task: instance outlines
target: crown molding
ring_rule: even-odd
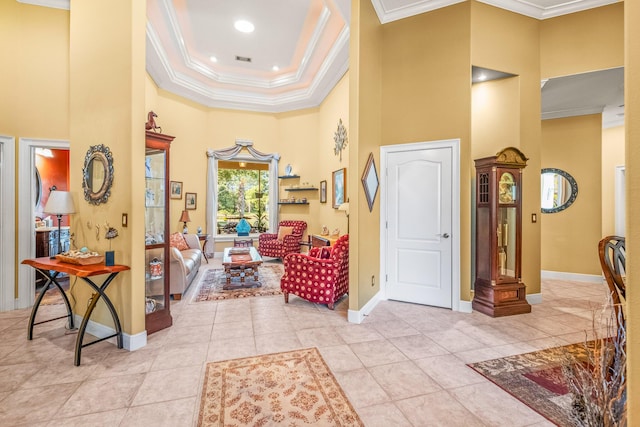
[[[619,0],[568,0],[561,4],[548,7],[541,7],[523,0],[478,0],[478,1],[519,14],[542,20],[582,11],[615,3]]]
[[[16,0],[20,3],[46,7],[66,10],[70,10],[70,0]]]
[[[385,3],[389,0],[371,0],[380,22],[384,24],[405,18],[420,14],[438,9],[462,2],[467,0],[419,0],[394,8],[387,8]]]
[[[345,26],[309,86],[305,88],[274,95],[268,95],[252,93],[248,91],[212,88],[181,73],[176,73],[169,65],[164,51],[152,31],[147,30],[147,71],[158,87],[165,90],[208,107],[275,113],[319,106],[332,89],[347,71],[349,64],[349,28]]]

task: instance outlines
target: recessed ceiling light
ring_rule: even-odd
[[[488,77],[484,74],[482,74],[478,76],[478,80],[481,81],[485,81],[487,78]]]
[[[210,56],[210,61],[214,63],[217,63],[218,61],[217,57],[215,56]]]
[[[275,64],[272,68],[272,71],[279,71],[279,67],[276,65]]]
[[[246,20],[239,20],[234,23],[234,25],[235,29],[241,32],[246,33],[251,33],[254,31],[255,27],[252,23]]]

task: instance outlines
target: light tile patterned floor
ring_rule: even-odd
[[[543,304],[535,305],[531,314],[494,319],[476,312],[469,314],[431,307],[390,301],[382,301],[361,325],[347,323],[348,300],[344,299],[331,311],[293,296],[286,306],[281,296],[214,302],[192,303],[193,285],[181,301],[172,303],[174,326],[150,336],[146,347],[134,352],[119,350],[107,341],[84,349],[81,367],[73,367],[74,333],[65,330],[64,319],[36,326],[34,341],[25,340],[29,310],[0,313],[0,426],[192,426],[197,413],[203,369],[206,362],[317,346],[366,426],[547,426],[551,423],[469,368],[464,364],[585,340],[585,330],[590,331],[593,311],[601,308],[605,300],[605,285],[548,280],[543,282]],[[63,306],[43,306],[39,315],[53,317],[64,313]],[[197,282],[205,269],[221,265],[218,258],[201,268]]]

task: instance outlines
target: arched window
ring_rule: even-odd
[[[256,170],[265,169],[259,165],[268,165],[268,183],[270,196],[267,201],[263,200],[261,204],[256,205],[255,208],[264,208],[268,213],[268,230],[276,230],[278,222],[278,196],[279,192],[278,185],[278,163],[280,156],[276,153],[269,154],[260,152],[253,147],[253,142],[248,140],[236,140],[235,146],[219,150],[208,150],[207,206],[206,214],[207,228],[207,233],[214,236],[220,234],[218,228],[219,194],[219,171],[221,162],[223,168],[227,169],[236,164],[240,167],[240,163],[253,164]]]

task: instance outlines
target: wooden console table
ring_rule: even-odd
[[[77,265],[63,262],[47,257],[22,260],[22,264],[30,265],[43,275],[47,280],[42,291],[33,305],[28,326],[28,341],[33,339],[33,329],[35,325],[67,317],[70,329],[74,329],[73,314],[69,300],[65,292],[56,280],[59,274],[64,273],[82,278],[97,294],[91,301],[83,317],[77,336],[75,348],[74,365],[79,367],[82,348],[117,336],[117,345],[119,349],[123,348],[122,328],[115,308],[105,292],[107,288],[120,271],[130,270],[130,267],[123,265],[106,266],[102,264],[86,265]],[[89,319],[98,301],[102,297],[107,306],[113,319],[116,333],[106,337],[95,340],[86,344],[82,343]],[[51,288],[52,283],[62,295],[67,311],[67,315],[38,322],[34,322],[39,306],[46,292]],[[101,285],[97,285],[90,277],[100,275],[108,275]]]

